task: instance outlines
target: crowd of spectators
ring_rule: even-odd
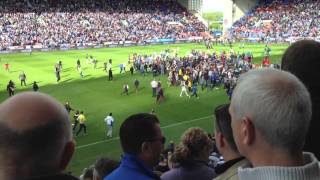
[[[173,86],[186,85],[189,91],[192,92],[192,87],[200,85],[202,91],[206,90],[209,91],[219,87],[219,85],[223,84],[229,97],[231,97],[232,91],[240,74],[249,71],[250,69],[260,67],[260,64],[254,64],[252,52],[248,51],[240,53],[241,52],[235,52],[232,48],[228,51],[224,50],[219,52],[219,51],[206,52],[192,49],[183,56],[178,55],[178,49],[167,49],[160,53],[148,54],[133,54],[130,58],[129,65],[134,67],[135,70],[143,75],[147,72],[152,72],[153,76],[162,75],[167,75],[167,82],[168,86]],[[275,67],[273,64],[271,66]]]
[[[121,179],[193,179],[211,179],[217,175],[217,179],[226,179],[230,177],[247,180],[254,179],[306,179],[315,180],[320,178],[319,153],[315,138],[319,135],[318,130],[312,127],[319,127],[318,120],[319,91],[313,76],[319,65],[319,43],[315,41],[305,40],[293,44],[288,49],[282,59],[282,71],[271,68],[264,68],[246,71],[241,71],[230,104],[219,106],[214,110],[215,120],[215,145],[226,162],[213,168],[208,165],[209,155],[213,149],[211,136],[199,128],[191,128],[184,133],[178,146],[171,142],[164,151],[166,139],[161,129],[160,122],[154,113],[140,113],[129,116],[120,126],[119,137],[123,152],[120,164],[116,161],[105,158],[98,159],[93,166],[85,170],[81,179],[102,179],[106,180]],[[2,103],[0,107],[0,128],[2,132],[1,145],[1,179],[79,179],[64,172],[75,150],[75,143],[72,139],[72,132],[68,113],[62,105],[55,99],[45,94],[34,92],[25,92],[11,97]],[[231,59],[227,57],[223,66],[230,66]]]
[[[159,75],[164,75],[168,76],[168,86],[179,86],[186,83],[190,92],[191,87],[200,85],[202,91],[210,91],[220,87],[224,87],[227,94],[230,98],[237,80],[240,75],[254,68],[261,67],[261,64],[253,64],[253,57],[250,51],[241,53],[235,52],[232,48],[227,51],[217,51],[207,52],[192,49],[183,56],[179,56],[179,49],[167,49],[159,53],[147,54],[134,54],[130,55],[128,65],[143,76],[147,73],[151,73],[155,78]],[[214,170],[220,167],[224,160],[214,144],[214,139],[210,135],[203,132],[203,130],[196,128],[192,128],[187,131],[181,137],[181,142],[176,148],[172,140],[162,152],[160,156],[160,160],[158,164],[153,167],[157,175],[162,175],[161,179],[176,179],[184,174],[183,179],[194,179],[194,176],[203,177],[202,179],[211,179],[216,176]],[[209,167],[204,166],[208,160]]]
[[[144,42],[148,40],[163,39],[185,38],[193,36],[199,36],[201,32],[205,31],[204,24],[175,1],[161,0],[155,0],[151,1],[147,0],[136,1],[132,0],[73,0],[69,1],[59,0],[28,0],[24,1],[18,0],[5,0],[0,2],[0,49],[5,49],[11,46],[23,46],[30,45],[34,47],[50,48],[59,47],[69,47],[93,45],[100,45],[106,42],[121,42],[125,41]]]
[[[263,41],[267,40],[276,41],[283,41],[287,39],[300,37],[301,38],[315,38],[320,37],[320,0],[274,0],[272,1],[264,1],[258,5],[253,10],[249,12],[232,26],[230,32],[233,37],[237,39],[250,38],[256,38]]]

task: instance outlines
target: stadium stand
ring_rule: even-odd
[[[107,43],[122,43],[126,41],[138,43],[146,43],[163,39],[183,39],[200,36],[202,32],[206,30],[205,26],[193,15],[175,1],[165,0],[69,0],[2,0],[0,4],[0,51],[12,48],[43,48],[84,47],[100,45]],[[251,50],[235,51],[230,42],[230,50],[223,49],[218,53],[216,49],[211,52],[209,47],[207,52],[193,49],[184,56],[179,56],[178,48],[173,50],[167,49],[160,53],[146,54],[139,52],[129,55],[128,64],[132,69],[143,74],[149,69],[154,78],[159,75],[166,75],[168,79],[167,86],[187,85],[190,92],[193,85],[200,85],[202,91],[211,91],[218,88],[222,85],[230,100],[240,75],[252,69],[262,68],[262,64],[255,64]],[[320,0],[270,0],[269,1],[261,3],[245,16],[234,24],[231,30],[232,35],[238,39],[255,39],[259,41],[284,41],[288,39],[311,38],[320,38]],[[201,129],[193,128],[192,131],[198,131],[202,139],[198,140],[194,137],[189,138],[195,141],[186,143],[185,147],[190,153],[181,161],[177,161],[177,151],[182,149],[182,144],[175,148],[172,141],[169,148],[161,152],[161,162],[156,164],[156,157],[152,159],[155,172],[153,179],[158,179],[162,173],[167,173],[176,180],[177,169],[185,165],[192,166],[199,164],[201,168],[207,170],[211,180],[217,174],[212,167],[207,167],[208,154],[218,154],[211,146],[211,139]],[[109,173],[107,165],[114,165],[106,159],[101,159],[95,165],[85,169],[81,178],[102,179]],[[204,174],[185,171],[187,177],[194,179]],[[161,136],[161,139],[145,138],[146,142],[161,141],[160,147],[162,147],[165,139]],[[272,64],[263,62],[263,67],[280,68],[277,64]],[[271,49],[266,44],[264,56],[269,58]],[[199,157],[194,156],[193,151],[199,149]],[[316,166],[316,178],[319,178],[319,167]],[[220,162],[219,158],[215,162],[214,168]],[[121,63],[121,72],[124,65]],[[188,137],[184,134],[187,142]]]
[[[61,0],[47,0],[43,1],[37,0],[28,0],[24,2],[19,0],[5,0],[0,2],[0,50],[5,50],[11,47],[22,48],[28,45],[34,48],[80,47],[84,47],[88,45],[102,45],[109,42],[121,42],[125,41],[142,42],[165,39],[185,38],[195,36],[199,36],[201,32],[205,30],[205,26],[195,16],[191,14],[177,2],[173,1],[160,0],[152,1],[144,0],[140,1],[128,0],[73,0],[69,1]]]
[[[319,15],[320,7],[320,1],[314,0],[275,0],[273,1],[263,1],[251,11],[247,13],[247,15],[243,17],[232,26],[230,32],[233,37],[237,39],[254,39],[260,41],[293,41],[294,39],[311,38],[320,38],[320,13]]]

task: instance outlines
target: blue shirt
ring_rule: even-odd
[[[104,180],[151,180],[160,179],[158,176],[153,173],[151,168],[149,167],[136,156],[134,155],[129,154],[125,154],[122,159],[121,162],[120,166],[110,174],[103,179]]]
[[[192,87],[192,92],[195,93],[197,93],[197,87],[195,86]]]

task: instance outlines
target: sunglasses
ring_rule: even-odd
[[[159,141],[163,144],[165,144],[166,140],[166,138],[165,137],[162,137],[158,138],[154,138],[145,140],[151,142],[155,141]]]

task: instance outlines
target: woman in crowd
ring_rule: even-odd
[[[210,180],[214,178],[216,174],[212,168],[208,167],[207,163],[210,152],[212,147],[212,143],[208,136],[206,132],[199,128],[190,128],[182,135],[180,144],[178,146],[175,150],[172,156],[172,161],[174,164],[174,168],[167,172],[162,175],[160,179],[167,180],[192,180],[196,179],[201,180]]]

